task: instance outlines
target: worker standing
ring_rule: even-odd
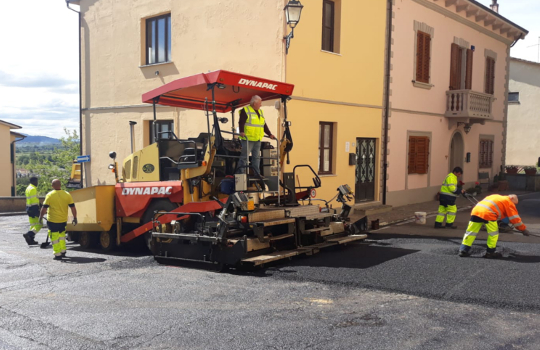
[[[528,236],[529,232],[519,216],[516,206],[518,203],[518,197],[512,194],[508,196],[496,195],[492,195],[485,198],[474,207],[471,214],[471,218],[462,242],[459,253],[459,257],[467,257],[471,255],[470,250],[473,243],[481,227],[485,224],[488,233],[487,244],[487,250],[484,256],[486,258],[501,258],[502,254],[496,251],[496,245],[498,240],[499,232],[497,220],[508,218],[512,224],[526,236]]]
[[[47,213],[48,229],[49,227],[48,233],[53,245],[54,260],[60,260],[66,256],[66,250],[65,233],[68,217],[68,207],[70,208],[73,215],[73,223],[74,227],[77,223],[77,212],[72,197],[68,192],[61,190],[61,182],[55,178],[52,182],[53,191],[52,191],[47,194],[40,214],[39,221],[42,222],[43,216]]]
[[[242,109],[240,112],[239,125],[240,138],[242,144],[241,157],[238,165],[237,172],[240,173],[247,171],[243,167],[247,166],[247,160],[250,153],[252,156],[252,166],[259,175],[260,171],[260,153],[261,141],[265,133],[273,140],[275,137],[270,131],[265,121],[263,110],[261,109],[262,99],[258,95],[254,95],[251,99],[250,104]]]
[[[39,220],[40,211],[39,206],[39,200],[37,192],[38,181],[38,177],[31,177],[29,186],[25,189],[26,203],[26,211],[28,215],[29,219],[30,227],[29,231],[23,235],[28,245],[36,245],[39,243],[35,241],[36,234],[41,230],[42,226]]]
[[[463,172],[462,168],[458,167],[454,167],[452,173],[448,174],[443,183],[439,195],[439,199],[440,203],[437,217],[435,223],[435,228],[448,228],[455,229],[458,227],[453,224],[456,218],[457,211],[457,207],[455,204],[457,197],[464,192],[458,184],[458,178],[462,176]],[[446,215],[446,226],[443,225],[445,218]]]

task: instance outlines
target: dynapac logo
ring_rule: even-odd
[[[251,86],[255,87],[264,88],[272,90],[276,90],[278,85],[274,84],[270,84],[252,80],[245,79],[241,78],[238,84],[241,85]]]
[[[172,194],[172,191],[173,187],[147,187],[145,188],[123,188],[122,193],[122,195],[156,195],[154,194],[161,195],[168,195]]]

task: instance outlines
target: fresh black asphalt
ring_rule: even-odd
[[[83,251],[76,245],[68,244],[68,259],[63,262],[52,261],[52,251],[26,247],[21,233],[26,229],[25,216],[0,218],[0,349],[431,349],[540,349],[540,271],[540,239],[501,235],[500,248],[506,258],[502,260],[488,260],[481,258],[486,241],[477,240],[471,258],[458,258],[457,253],[463,231],[439,231],[412,223],[388,228],[371,234],[367,242],[329,249],[313,256],[282,262],[262,270],[218,273],[195,266],[170,267],[156,264],[149,255],[124,251],[108,254],[97,251]],[[533,229],[540,229],[539,196],[523,197],[519,208],[524,221]],[[468,220],[468,212],[459,212],[458,224],[462,229]]]

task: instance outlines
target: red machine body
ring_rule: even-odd
[[[169,181],[165,182],[145,182],[119,183],[115,185],[116,217],[141,217],[149,205],[152,199],[168,199],[173,203],[181,204],[183,200],[183,194],[182,181]]]

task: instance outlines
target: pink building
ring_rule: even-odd
[[[526,36],[528,32],[499,14],[496,0],[490,9],[473,0],[400,0],[393,3],[389,102],[386,197],[386,203],[395,206],[433,200],[445,177],[454,167],[459,166],[464,169],[463,181],[469,186],[480,179],[493,181],[494,175],[499,173],[504,163],[508,87],[509,53],[511,45]]]

